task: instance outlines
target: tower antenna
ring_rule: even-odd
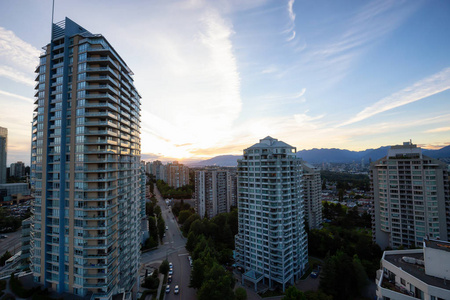
[[[54,21],[54,12],[55,0],[53,0],[52,3],[52,13],[51,28],[51,41],[53,41],[53,33],[54,29],[53,31]]]

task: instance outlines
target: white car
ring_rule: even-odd
[[[169,275],[173,275],[173,269],[172,269],[170,270],[169,271]]]
[[[170,293],[170,285],[167,285],[166,288],[165,292],[168,293]]]
[[[179,292],[179,287],[177,284],[174,289],[174,294],[178,294]]]

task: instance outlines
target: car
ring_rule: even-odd
[[[7,235],[0,235],[0,239],[3,239],[7,238]]]
[[[177,284],[174,289],[174,294],[178,294],[179,292],[179,287]]]
[[[173,263],[170,262],[169,264],[169,268],[172,269],[173,267]]]
[[[173,275],[173,269],[170,269],[169,271],[169,275]]]
[[[318,277],[318,273],[313,271],[312,273],[311,271],[310,277],[313,278],[317,278]]]
[[[169,229],[167,225],[165,228],[166,231]]]
[[[170,274],[168,277],[168,283],[171,283],[172,281],[172,277]]]
[[[192,257],[190,256],[188,256],[188,260],[191,261],[192,261]]]
[[[165,293],[166,291],[166,293],[170,293],[170,285],[166,285]]]

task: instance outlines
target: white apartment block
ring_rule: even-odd
[[[411,250],[401,250],[385,251],[381,260],[381,268],[377,273],[376,283],[377,287],[377,300],[446,300],[450,299],[450,284],[449,280],[450,268],[450,243],[439,240],[425,239],[423,243],[423,249]]]
[[[258,282],[263,282],[271,287],[278,284],[284,291],[287,283],[293,284],[305,272],[308,259],[307,246],[307,237],[304,226],[304,208],[302,190],[302,178],[301,161],[296,156],[296,148],[270,137],[266,137],[256,144],[244,150],[243,159],[238,160],[238,197],[239,231],[235,238],[236,246],[236,264],[244,269],[242,280],[254,283],[256,291]]]
[[[447,165],[439,160],[428,157],[422,154],[422,150],[410,142],[406,142],[402,145],[390,147],[387,156],[372,163],[370,167],[371,182],[373,193],[373,227],[374,241],[383,249],[387,247],[396,248],[401,246],[410,247],[420,247],[426,235],[432,238],[438,238],[448,241],[450,224],[450,211],[449,182]]]

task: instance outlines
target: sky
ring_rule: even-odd
[[[138,1],[100,0],[94,1],[68,1],[56,0],[54,22],[68,17],[93,33],[102,33],[133,71],[135,85],[142,97],[141,116],[142,159],[149,160],[201,159],[219,155],[236,154],[269,135],[300,149],[335,148],[358,150],[398,144],[411,140],[424,148],[437,149],[450,144],[450,17],[450,1],[387,1],[213,0],[174,1],[170,0]],[[29,163],[35,71],[42,48],[50,41],[52,0],[0,1],[0,126],[8,128],[8,164],[20,160]]]

